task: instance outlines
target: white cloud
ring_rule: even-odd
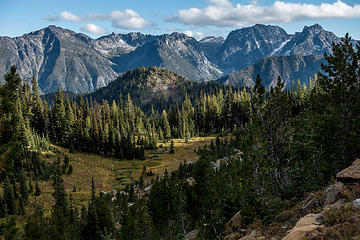
[[[177,32],[184,31],[180,28],[172,27],[170,27],[166,29],[166,31],[171,32]]]
[[[259,6],[256,1],[252,1],[251,3],[246,5],[238,4],[234,5],[227,0],[208,0],[212,3],[204,9],[193,8],[181,10],[174,15],[165,19],[166,21],[173,22],[177,22],[188,25],[197,26],[225,26],[229,27],[249,25],[257,23],[283,23],[294,22],[306,19],[319,19],[360,18],[360,5],[356,4],[352,6],[345,3],[340,0],[333,3],[310,4],[290,3],[282,1],[276,1],[270,6]]]
[[[82,21],[107,20],[111,21],[113,27],[117,28],[126,29],[142,29],[147,27],[154,26],[154,24],[140,16],[135,10],[127,9],[123,11],[114,11],[109,14],[101,14],[97,13],[86,15],[88,16],[80,17],[76,16],[76,15],[66,11],[61,12],[60,16],[56,15],[51,15],[44,18],[50,21]]]
[[[64,11],[60,13],[60,16],[53,14],[49,16],[48,16],[44,18],[50,21],[81,21],[82,19],[76,15],[71,13],[72,12]]]
[[[60,14],[62,20],[73,21],[81,21],[81,18],[75,15],[70,12],[66,11],[61,12],[61,16]]]
[[[90,24],[88,24],[83,27],[81,27],[81,30],[85,32],[101,35],[107,33],[107,31],[103,28],[94,24],[88,23]]]
[[[190,30],[186,30],[188,31],[184,31],[184,35],[185,34],[190,37],[193,37],[197,39],[201,39],[204,38],[205,34],[201,32],[194,32]]]
[[[112,21],[112,26],[117,27],[115,28],[130,29],[140,29],[154,25],[149,21],[148,21],[143,18],[136,12],[132,10],[128,9],[124,11],[115,11],[110,14],[109,17]]]

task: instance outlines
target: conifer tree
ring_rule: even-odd
[[[170,126],[169,124],[167,115],[166,110],[163,110],[162,112],[161,119],[161,123],[162,131],[164,135],[164,138],[167,140],[171,138],[171,131]]]
[[[38,181],[36,181],[35,186],[35,191],[34,195],[36,196],[40,196],[41,194],[41,190],[38,184]]]
[[[19,188],[21,196],[20,200],[21,199],[23,200],[23,204],[26,204],[28,200],[29,194],[28,188],[26,184],[26,179],[23,173],[21,172],[19,176]]]
[[[10,183],[10,181],[8,177],[6,177],[3,186],[3,194],[4,202],[6,205],[6,213],[10,215],[15,214],[16,210],[15,199],[13,186]]]
[[[43,240],[48,239],[48,237],[46,231],[47,231],[44,217],[43,216],[43,209],[39,206],[37,206],[34,212],[28,219],[24,228],[24,238],[30,240]]]

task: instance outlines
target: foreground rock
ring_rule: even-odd
[[[335,184],[329,186],[324,190],[323,194],[325,198],[325,202],[324,203],[325,205],[329,205],[334,203],[338,200],[342,198],[342,193],[345,189],[344,184],[340,182],[336,182]]]
[[[239,231],[241,227],[243,220],[242,216],[241,215],[239,210],[228,222],[227,221],[225,233],[229,234],[235,231]]]
[[[250,234],[246,236],[239,239],[240,240],[265,240],[265,237],[260,235],[262,234],[257,230],[253,230]]]
[[[358,182],[360,181],[360,159],[357,159],[357,160],[353,162],[353,164],[349,167],[339,172],[336,177],[338,181],[345,183],[349,183]]]
[[[324,231],[325,227],[321,223],[321,221],[323,217],[321,214],[312,214],[312,213],[303,217],[298,221],[296,225],[283,239],[284,240],[303,240],[308,239],[307,235],[311,235],[313,238],[318,232],[319,234]]]

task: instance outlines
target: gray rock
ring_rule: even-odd
[[[11,65],[16,65],[23,80],[30,81],[33,75],[37,76],[39,87],[43,93],[55,92],[59,88],[63,90],[76,93],[81,92],[93,91],[101,87],[105,86],[111,81],[115,79],[118,74],[113,70],[111,61],[94,48],[96,41],[85,35],[54,26],[48,27],[16,38],[0,37],[0,74],[1,76],[8,71]]]
[[[151,192],[152,186],[151,184],[150,186],[149,186],[145,188],[144,187],[144,192],[146,196],[149,196]]]
[[[357,199],[353,201],[353,205],[357,207],[360,207],[360,198],[358,199]]]
[[[342,198],[342,196],[341,192],[345,189],[343,184],[341,182],[337,182],[334,184],[329,186],[324,190],[323,194],[325,198],[325,202],[324,203],[325,205],[329,205],[334,203],[341,198]]]
[[[223,157],[225,158],[219,159],[215,162],[210,162],[211,165],[215,171],[218,171],[220,169],[221,165],[227,165],[229,163],[230,159],[227,157]]]
[[[360,180],[360,159],[356,159],[351,166],[339,172],[336,177],[339,181],[346,183],[359,182]]]

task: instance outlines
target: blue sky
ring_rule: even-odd
[[[226,37],[231,30],[253,25],[256,23],[278,25],[282,27],[289,33],[301,31],[303,27],[319,23],[327,30],[334,32],[337,36],[344,36],[347,31],[354,39],[360,39],[360,1],[352,0],[320,0],[316,1],[300,0],[211,0],[183,0],[179,1],[167,0],[100,0],[93,1],[86,0],[0,0],[0,36],[20,36],[26,33],[40,29],[50,25],[54,25],[72,30],[76,32],[82,32],[94,38],[114,32],[119,33],[125,33],[135,31],[152,34],[161,34],[175,31],[184,32],[199,39],[210,35]]]

